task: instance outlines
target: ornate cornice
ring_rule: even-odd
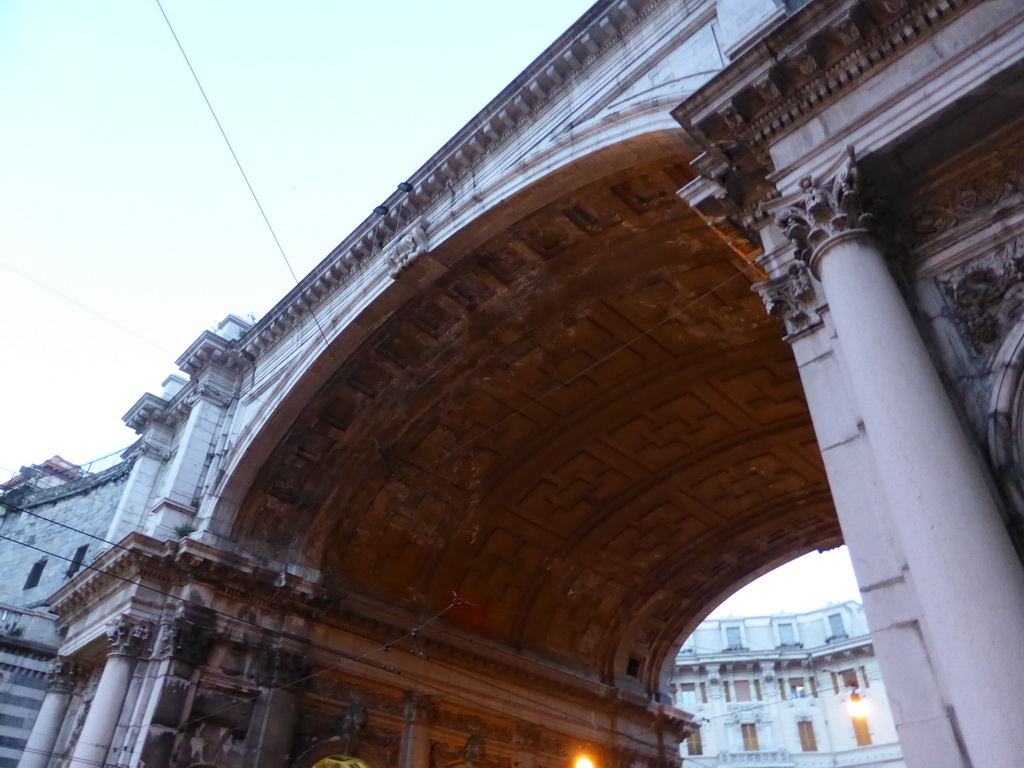
[[[693,183],[680,192],[737,252],[749,259],[757,247],[750,248],[755,221],[751,214],[758,204],[774,197],[775,189],[769,180],[774,168],[767,149],[781,136],[795,129],[901,53],[928,38],[973,4],[975,0],[840,0],[810,4],[767,33],[721,73],[671,112],[703,152],[692,164],[712,186],[710,194]]]
[[[402,256],[392,244],[406,236],[411,221],[419,220],[425,227],[435,224],[428,214],[430,208],[450,194],[454,186],[474,173],[480,164],[538,117],[560,93],[588,71],[652,11],[665,4],[667,0],[603,0],[597,3],[405,182],[377,208],[378,212],[366,219],[250,330],[242,347],[254,356],[262,355],[328,298],[334,295],[369,264],[383,262],[392,278],[404,269]]]
[[[279,573],[237,553],[230,553],[193,539],[159,542],[140,533],[132,533],[93,563],[96,568],[63,587],[49,600],[61,629],[86,618],[92,608],[110,599],[112,593],[127,588],[117,577],[159,587],[166,591],[190,583],[209,585],[222,594],[268,610],[286,611],[296,619],[335,628],[385,645],[408,633],[408,627],[416,619],[374,617],[384,608],[357,607],[348,596],[329,597],[323,588],[293,576],[282,581]],[[490,675],[550,694],[599,712],[637,719],[649,718],[658,706],[646,699],[625,697],[618,689],[574,676],[536,662],[523,662],[498,649],[489,652],[471,648],[445,635],[445,630],[434,627],[417,632],[416,651],[455,669]],[[282,654],[300,655],[294,651],[270,645],[262,662],[261,681],[295,675],[301,661]],[[235,630],[228,619],[217,619],[216,631],[224,636]],[[123,621],[114,622],[118,638],[130,629]],[[404,704],[399,701],[398,712],[404,711]],[[404,650],[395,643],[395,652]],[[272,666],[276,658],[279,672]]]

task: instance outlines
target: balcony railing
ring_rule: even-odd
[[[719,753],[719,766],[757,766],[761,768],[792,768],[795,764],[787,749],[773,750],[745,751],[740,752],[724,751]]]

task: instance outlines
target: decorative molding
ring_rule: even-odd
[[[961,224],[979,218],[987,219],[990,211],[1006,201],[1016,198],[1018,202],[1024,191],[1024,150],[1017,148],[1016,143],[1011,146],[1002,146],[974,164],[964,173],[951,174],[943,183],[918,195],[907,214],[912,233],[920,240],[926,241],[942,234]]]
[[[451,195],[455,185],[475,172],[480,163],[517,135],[519,129],[529,125],[559,94],[621,42],[624,36],[657,8],[669,4],[664,0],[603,0],[588,11],[566,34],[552,45],[435,154],[404,184],[383,202],[384,214],[368,217],[295,287],[289,294],[254,325],[242,348],[257,356],[272,348],[297,324],[368,265],[387,258],[388,247],[401,236],[408,216],[421,216],[429,207]],[[390,272],[395,272],[395,265],[385,259]]]
[[[971,5],[970,0],[838,0],[827,3],[811,3],[769,31],[760,41],[738,56],[722,74],[705,84],[671,112],[703,152],[692,164],[699,173],[716,185],[716,204],[693,205],[716,231],[724,232],[726,241],[744,256],[744,232],[752,229],[749,218],[735,214],[770,199],[776,193],[770,179],[775,167],[767,149],[781,136],[791,132],[904,51],[919,44],[945,26]]]
[[[814,327],[821,325],[822,321],[816,310],[817,298],[809,268],[801,262],[791,264],[786,275],[754,284],[751,289],[760,294],[769,315],[781,318],[788,338]]]

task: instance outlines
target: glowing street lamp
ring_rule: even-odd
[[[574,766],[574,768],[594,768],[593,762],[585,755],[579,755],[576,759]]]
[[[853,718],[865,718],[867,715],[867,706],[858,692],[855,689],[850,696],[848,707],[849,715]]]

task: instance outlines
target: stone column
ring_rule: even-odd
[[[1024,656],[1019,649],[1019,638],[1024,636],[1024,570],[1007,534],[984,467],[961,423],[878,244],[869,231],[872,216],[862,208],[859,176],[851,154],[829,187],[803,179],[800,192],[777,215],[778,223],[797,247],[797,258],[809,263],[823,287],[853,399],[860,411],[881,489],[888,503],[874,520],[895,532],[905,563],[905,575],[921,608],[926,645],[937,670],[950,715],[968,757],[974,765],[1015,765],[1024,753],[1024,729],[1005,727],[1024,716],[1020,692],[1024,687]]]
[[[50,664],[46,694],[21,758],[18,768],[44,768],[48,765],[67,712],[75,686],[80,675],[80,669],[72,661],[58,657]]]
[[[298,685],[307,675],[308,666],[303,655],[272,646],[264,649],[261,656],[258,682],[263,689],[255,703],[251,724],[245,747],[248,765],[254,768],[285,768],[290,764],[295,728],[298,717]]]
[[[405,728],[402,739],[400,768],[430,768],[430,724],[436,710],[436,704],[432,696],[409,691],[405,697]]]
[[[123,618],[115,622],[108,631],[109,648],[107,660],[69,763],[68,768],[94,768],[105,763],[124,703],[139,648],[149,635],[149,628],[146,622],[133,622]]]

